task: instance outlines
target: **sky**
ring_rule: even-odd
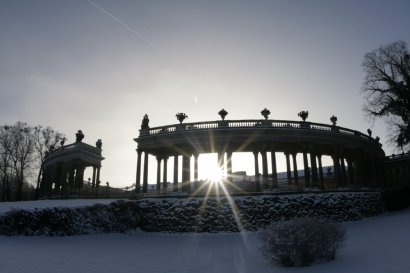
[[[138,136],[143,114],[149,114],[151,127],[178,123],[174,115],[178,112],[187,113],[189,122],[219,120],[218,112],[222,107],[229,112],[227,119],[258,119],[263,108],[269,108],[272,119],[298,120],[297,113],[302,110],[309,110],[309,121],[330,124],[329,117],[335,114],[338,118],[338,125],[365,132],[371,127],[374,136],[379,136],[387,155],[394,151],[386,142],[387,126],[383,121],[370,122],[362,111],[364,99],[361,89],[364,77],[361,65],[365,53],[394,41],[403,40],[410,43],[409,1],[261,1],[180,1],[38,0],[0,0],[0,124],[11,124],[17,121],[24,121],[31,125],[50,126],[66,135],[68,143],[75,142],[75,132],[81,129],[85,135],[84,142],[94,145],[97,139],[102,139],[104,160],[100,180],[109,181],[112,186],[128,186],[135,182],[137,144],[132,139]]]

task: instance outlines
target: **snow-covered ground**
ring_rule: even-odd
[[[355,222],[345,223],[348,235],[346,245],[334,261],[315,265],[307,268],[286,268],[270,264],[265,261],[258,250],[259,242],[256,237],[256,233],[249,232],[243,233],[188,234],[147,233],[140,231],[136,231],[124,234],[106,234],[66,237],[10,237],[0,236],[0,273],[62,273],[75,272],[98,273],[120,273],[124,272],[153,273],[180,273],[187,272],[191,273],[234,272],[272,272],[279,273],[283,272],[326,273],[339,272],[368,273],[410,273],[410,209],[394,213],[386,213],[380,216]]]

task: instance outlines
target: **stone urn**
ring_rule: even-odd
[[[331,123],[332,121],[333,126],[336,126],[337,118],[336,116],[332,115],[330,118]]]
[[[309,113],[308,111],[300,111],[298,114],[298,115],[302,120],[304,123],[308,117]]]
[[[217,113],[221,116],[222,120],[225,120],[225,116],[226,117],[228,113],[225,109],[222,109]]]
[[[176,115],[177,119],[180,123],[181,125],[183,121],[189,117],[184,113],[177,113]]]
[[[262,116],[266,119],[264,120],[267,120],[269,115],[270,115],[271,112],[266,108],[264,108],[261,112]]]

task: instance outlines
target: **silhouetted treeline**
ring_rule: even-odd
[[[46,152],[53,149],[58,145],[63,145],[65,139],[63,135],[49,127],[44,128],[40,125],[33,127],[22,122],[18,122],[13,125],[8,125],[0,126],[0,201],[15,201],[35,199],[41,177],[41,166]]]

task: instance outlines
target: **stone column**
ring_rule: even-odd
[[[74,180],[73,191],[75,191],[79,188],[80,180],[80,175],[81,177],[80,170],[80,166],[79,164],[75,164],[75,175]]]
[[[263,177],[263,188],[265,189],[269,189],[268,174],[268,168],[267,159],[267,155],[265,150],[264,149],[261,153],[262,157],[262,161]]]
[[[161,186],[161,160],[162,160],[161,158],[157,156],[156,158],[157,160],[157,175],[156,190],[157,194],[160,194]]]
[[[260,191],[260,187],[259,174],[259,167],[258,156],[258,152],[256,151],[253,152],[254,156],[254,160],[255,176],[255,181],[256,191]]]
[[[193,191],[196,192],[199,188],[199,172],[198,170],[199,166],[198,159],[199,155],[195,153],[194,155],[193,153],[194,163],[194,178]]]
[[[173,176],[174,174],[173,183],[173,192],[178,192],[178,166],[179,164],[178,155],[174,155],[174,171]]]
[[[67,169],[65,165],[63,165],[61,171],[61,176],[60,180],[61,186],[61,196],[68,196],[70,192],[68,191],[67,178]]]
[[[55,179],[55,184],[54,191],[56,195],[60,195],[61,193],[61,182],[62,170],[62,166],[57,165]]]
[[[140,193],[141,181],[141,158],[142,150],[138,149],[136,149],[137,153],[137,162],[136,179],[136,193]],[[95,182],[93,177],[93,179],[93,185]],[[95,172],[95,168],[94,166],[94,170]],[[94,173],[93,176],[94,178]]]
[[[100,177],[100,173],[101,165],[97,167],[96,183],[96,188],[99,188],[100,182],[101,184]]]
[[[92,182],[91,187],[94,188],[96,183],[96,166],[92,166],[93,170],[92,178]],[[72,181],[73,181],[70,177],[69,182],[71,188],[72,186]],[[72,167],[71,168],[72,170]],[[71,171],[70,172],[71,174]]]
[[[167,180],[167,168],[168,156],[165,156],[163,160],[164,160],[163,163],[163,190],[164,194],[167,194],[168,183],[167,182],[168,178]]]
[[[313,187],[317,187],[318,185],[318,176],[317,169],[316,158],[314,150],[314,147],[312,147],[310,153],[311,166],[312,174],[312,185]]]
[[[308,160],[307,156],[307,152],[305,151],[304,150],[303,155],[304,169],[305,183],[305,187],[309,188],[311,186],[310,183],[310,176]]]
[[[342,155],[340,160],[341,168],[341,177],[342,187],[346,187],[347,185],[347,178],[346,174],[345,161]]]
[[[199,173],[198,168],[199,170],[198,156],[199,156],[198,154],[194,154],[194,180],[197,182],[199,179]]]
[[[81,167],[81,171],[80,186],[79,184],[81,190],[82,188],[83,190],[84,184],[84,174],[86,166],[84,165],[82,165]]]
[[[48,182],[46,191],[48,196],[50,196],[50,198],[53,194],[53,182],[56,170],[55,166],[51,167],[48,167],[47,170],[47,180]]]
[[[284,153],[286,158],[287,175],[288,184],[290,185],[292,184],[291,169],[290,164],[289,153],[286,152]]]
[[[276,158],[275,151],[273,148],[271,151],[271,156],[272,172],[272,186],[273,188],[277,188],[278,185],[277,180],[277,173]]]
[[[232,151],[227,151],[227,180],[231,182],[233,182],[232,167]]]
[[[46,190],[48,183],[48,175],[47,170],[46,168],[42,168],[42,175],[40,184],[40,188],[38,190],[37,197],[42,197],[46,196]],[[4,199],[2,201],[6,201]],[[3,199],[4,197],[4,195],[3,194]]]
[[[71,165],[69,165],[68,170],[68,185],[71,190],[74,186],[75,172],[74,166],[71,163]],[[95,176],[94,172],[95,172],[93,168],[93,179],[95,179],[94,176]]]
[[[187,193],[191,192],[190,191],[190,159],[191,159],[190,155],[183,154],[183,169],[182,186],[182,190]]]
[[[221,171],[223,177],[225,173],[225,152],[221,152],[219,153],[218,154],[218,165]]]
[[[322,155],[318,155],[317,158],[318,158],[319,170],[319,187],[322,189],[324,189],[324,178],[323,174],[322,159]]]
[[[292,156],[293,160],[294,176],[294,183],[297,187],[298,183],[298,171],[296,157],[297,153],[293,153]]]
[[[54,190],[55,189],[56,185],[54,183],[54,189],[53,190],[53,183],[57,182],[56,181],[57,167],[58,166],[54,165],[53,166],[48,168],[49,171],[48,172],[49,181],[48,186],[48,196],[50,196],[50,197],[54,194]]]
[[[356,188],[355,186],[354,175],[353,168],[353,164],[351,159],[347,159],[348,169],[349,184],[355,188]]]
[[[143,193],[147,193],[148,187],[148,162],[149,162],[148,158],[148,154],[145,150],[144,155],[144,165],[143,182]]]
[[[339,149],[336,147],[334,147],[334,152],[332,156],[333,163],[334,167],[334,174],[335,188],[337,188],[341,185],[340,170],[340,166]]]

